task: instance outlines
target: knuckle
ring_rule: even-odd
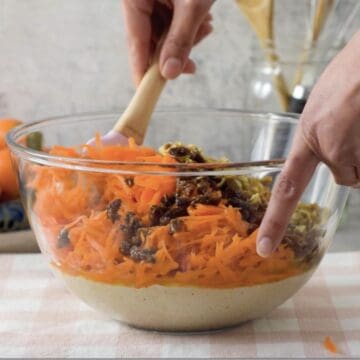
[[[278,198],[289,200],[297,199],[296,198],[298,193],[296,183],[287,176],[286,175],[282,175],[279,179],[275,188],[274,195]]]
[[[147,1],[141,0],[127,0],[129,4],[130,5],[134,7],[139,11],[144,14],[149,15],[151,12],[151,3]]]
[[[348,178],[345,178],[339,175],[334,174],[334,178],[335,182],[337,185],[348,186],[353,186],[355,182]]]
[[[275,218],[269,218],[267,222],[267,229],[272,232],[278,233],[282,232],[283,228],[284,228],[281,222]]]
[[[201,12],[204,8],[206,3],[206,0],[184,0],[184,6],[189,9],[193,12],[197,14]]]
[[[207,14],[213,2],[213,0],[179,0],[183,2],[182,3],[183,9],[188,15],[192,20],[194,22],[199,24],[201,21]]]
[[[327,158],[329,163],[333,165],[337,165],[344,164],[345,166],[345,162],[344,162],[347,158],[343,152],[343,149],[341,149],[337,146],[333,145],[335,146],[331,146],[326,152],[327,153],[326,158]]]
[[[341,178],[335,175],[334,176],[334,180],[337,185],[342,185],[341,182]]]
[[[317,133],[317,129],[313,121],[307,116],[305,116],[301,121],[301,128],[304,139],[306,143],[315,154],[318,154],[319,152],[320,145],[318,139]]]
[[[187,51],[191,47],[192,43],[190,37],[185,35],[180,35],[172,33],[169,33],[166,46],[177,50],[181,52]]]
[[[142,39],[131,37],[133,36],[128,36],[127,42],[128,40],[128,48],[130,57],[135,61],[136,60],[140,60],[139,58],[141,51],[141,49],[147,46],[148,46],[148,41]]]
[[[338,185],[347,186],[356,186],[359,181],[356,176],[355,170],[352,169],[354,168],[349,167],[347,168],[342,168],[341,171],[338,169],[332,169],[334,180]]]

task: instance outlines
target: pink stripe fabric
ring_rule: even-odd
[[[52,275],[44,259],[39,255],[0,255],[0,357],[40,358],[45,357],[129,357],[166,358],[171,357],[186,358],[252,358],[256,357],[277,358],[304,357],[312,358],[333,356],[323,347],[323,340],[329,335],[339,348],[340,357],[360,357],[360,253],[338,253],[326,255],[319,269],[308,283],[293,298],[264,318],[227,330],[209,333],[191,334],[169,334],[137,330],[115,321],[110,320],[92,310],[67,291],[61,282]]]

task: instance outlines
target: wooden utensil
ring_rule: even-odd
[[[273,22],[274,0],[236,0],[236,2],[251,25],[256,34],[261,46],[265,51],[265,58],[271,63],[276,63],[280,60],[274,51],[268,52],[269,45],[273,45]],[[285,80],[281,73],[277,73],[273,78],[273,82],[280,101],[281,106],[283,110],[287,109],[289,98],[288,88]]]
[[[315,48],[325,24],[334,6],[334,0],[311,0],[311,25],[299,63],[295,74],[294,81],[294,88],[302,82],[304,75],[304,64],[309,61],[311,53]]]
[[[121,144],[127,144],[129,136],[133,138],[137,144],[142,144],[147,130],[150,119],[160,95],[166,83],[166,79],[160,73],[158,58],[159,58],[159,50],[152,64],[145,74],[135,93],[126,109],[110,131],[105,135],[101,137],[102,143],[106,145]],[[96,141],[92,139],[87,143],[93,145]]]

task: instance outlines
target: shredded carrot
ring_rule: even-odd
[[[143,287],[155,284],[174,284],[184,286],[190,285],[217,288],[226,288],[238,286],[247,286],[275,281],[299,274],[306,269],[294,260],[294,253],[290,248],[281,246],[274,255],[266,259],[258,256],[256,252],[256,230],[249,235],[249,224],[242,217],[239,209],[224,205],[221,201],[218,206],[199,204],[187,208],[188,215],[177,218],[182,222],[182,228],[172,234],[168,225],[151,226],[150,231],[144,242],[144,247],[157,249],[154,262],[137,262],[121,251],[121,243],[125,237],[119,223],[113,223],[107,216],[106,207],[112,200],[121,199],[121,206],[119,216],[122,222],[128,212],[133,212],[145,226],[150,226],[149,211],[153,205],[159,205],[164,197],[174,195],[176,188],[176,172],[174,176],[154,175],[134,175],[104,174],[38,166],[34,166],[29,170],[31,179],[28,186],[35,190],[36,198],[33,208],[33,220],[39,226],[46,237],[47,243],[42,245],[53,255],[54,262],[62,271],[94,280],[109,283],[119,283],[130,286]],[[57,146],[50,150],[51,154],[74,157],[86,156],[91,159],[101,159],[115,162],[120,161],[150,163],[144,167],[148,170],[159,170],[156,164],[176,162],[172,157],[158,154],[154,149],[136,145],[133,140],[129,140],[129,146],[103,146],[96,135],[96,146],[83,146],[84,151]],[[59,232],[63,229],[68,231],[69,244],[65,247],[58,247]],[[108,168],[119,169],[130,169],[129,165],[111,163]],[[136,166],[132,166],[131,170],[137,170]]]
[[[328,335],[327,337],[325,337],[323,344],[324,346],[329,352],[334,353],[338,353],[338,350],[336,345],[333,341]]]

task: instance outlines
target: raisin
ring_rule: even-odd
[[[167,144],[163,146],[164,150],[171,156],[175,158],[178,162],[183,163],[191,162],[200,163],[204,163],[207,161],[206,160],[202,155],[199,149],[193,146],[187,146],[180,144]]]
[[[194,205],[198,203],[206,205],[218,205],[221,200],[221,197],[219,197],[208,195],[200,195],[202,196],[195,197],[191,203],[191,205]]]
[[[127,186],[131,188],[134,184],[134,179],[130,177],[126,178],[125,177],[125,182],[127,185]]]
[[[181,198],[179,197],[186,198],[190,198],[190,202],[193,196],[197,194],[196,188],[196,184],[191,180],[193,179],[177,179],[176,188],[176,198]]]
[[[164,195],[162,199],[161,200],[161,204],[165,207],[171,207],[175,202],[175,196],[172,196]]]
[[[155,257],[156,249],[152,248],[150,249],[146,249],[135,246],[132,246],[130,250],[130,256],[133,260],[137,262],[144,261],[150,263],[155,263]]]
[[[166,211],[166,212],[160,219],[160,225],[166,225],[173,219],[179,217],[188,215],[187,213],[187,209],[183,207],[174,207]]]
[[[180,157],[189,156],[191,153],[189,149],[184,146],[178,146],[170,148],[169,153],[172,156],[177,158]]]
[[[59,233],[57,241],[57,247],[60,248],[64,248],[70,245],[69,230],[67,229],[62,229]]]
[[[141,227],[142,227],[142,223],[141,222],[136,215],[132,212],[128,212],[125,217],[125,219],[124,224],[120,227],[123,232],[124,232],[125,236],[129,239],[136,235],[137,230]]]
[[[139,228],[136,232],[136,234],[129,239],[125,240],[128,241],[131,245],[138,246],[139,246],[146,241],[146,238],[150,230],[146,228]]]
[[[167,210],[165,207],[156,205],[153,205],[152,207],[151,205],[149,217],[151,227],[152,226],[156,226],[160,225],[160,221],[161,217],[165,214]]]
[[[184,228],[184,222],[181,220],[177,218],[176,219],[172,219],[169,224],[169,231],[168,231],[171,235],[175,233],[183,230]]]
[[[175,201],[175,204],[178,206],[182,207],[186,206],[186,207],[190,205],[191,201],[189,198],[183,197],[177,197]]]
[[[218,205],[222,197],[222,193],[218,189],[218,180],[211,177],[200,177],[193,179],[179,179],[177,183],[176,198],[176,205],[181,206],[185,206],[194,205],[198,203],[209,205]]]
[[[206,161],[202,155],[201,155],[199,151],[198,153],[197,151],[195,152],[191,155],[191,158],[194,162],[199,163],[205,163]]]
[[[124,240],[123,240],[120,245],[120,247],[121,253],[125,255],[129,255],[130,254],[130,250],[133,245],[128,241]]]
[[[131,247],[136,246],[140,246],[143,240],[142,237],[146,232],[145,230],[141,229],[143,225],[137,216],[132,212],[128,212],[125,217],[124,223],[120,227],[124,234],[124,238],[120,245],[120,251],[125,255],[129,255]]]
[[[151,230],[152,229],[148,228],[142,227],[144,228],[139,228],[136,235],[141,241],[141,242],[145,242],[147,236],[150,234]]]
[[[248,222],[254,218],[254,217],[251,212],[252,209],[251,208],[249,204],[245,201],[237,197],[235,197],[228,199],[227,204],[228,205],[233,206],[231,207],[239,208],[242,218],[243,219]]]
[[[118,220],[120,219],[120,215],[118,214],[118,210],[119,210],[121,205],[121,201],[120,199],[116,199],[109,203],[106,209],[107,217],[114,223]]]

